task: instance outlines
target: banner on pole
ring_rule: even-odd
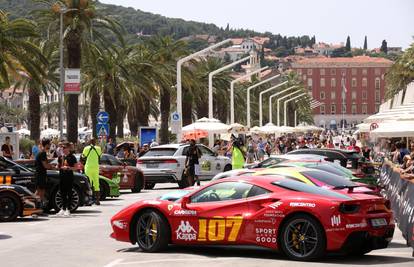
[[[65,69],[64,89],[64,93],[67,94],[80,94],[80,86],[81,78],[80,69]]]

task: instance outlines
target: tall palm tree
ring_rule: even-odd
[[[43,74],[43,69],[40,63],[47,64],[47,62],[40,52],[39,48],[30,41],[29,38],[37,37],[36,24],[30,20],[22,19],[9,20],[7,14],[0,9],[0,89],[8,88],[16,82],[28,78],[38,81],[40,80],[40,75]]]
[[[79,69],[81,66],[82,52],[88,48],[92,40],[104,44],[110,43],[102,33],[101,29],[107,29],[120,36],[119,25],[110,19],[102,16],[96,10],[96,5],[97,1],[93,0],[34,0],[48,5],[48,9],[40,10],[37,11],[38,19],[44,26],[53,32],[58,32],[60,13],[63,7],[69,11],[64,14],[64,37],[65,49],[67,53],[66,64],[67,68],[72,68]],[[77,133],[78,125],[78,95],[68,95],[67,109],[71,111],[70,116],[67,116],[67,132],[68,140],[72,142],[77,142],[78,132]]]

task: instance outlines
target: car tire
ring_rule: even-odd
[[[229,164],[225,166],[223,172],[231,171],[232,169],[232,165]]]
[[[100,201],[103,201],[107,199],[105,198],[108,198],[110,193],[109,184],[108,186],[107,182],[100,180]]]
[[[135,176],[135,182],[134,187],[130,190],[134,193],[138,193],[141,192],[143,185],[143,180],[140,174],[138,172]]]
[[[145,184],[145,189],[153,189],[155,187],[156,183],[149,183],[149,182]]]
[[[3,192],[1,193],[0,194],[0,222],[8,222],[16,220],[17,217],[21,214],[22,214],[22,205],[21,201],[18,196],[12,193],[7,192]]]
[[[304,214],[298,214],[290,218],[285,222],[284,222],[279,235],[279,243],[280,247],[287,257],[293,260],[304,261],[317,259],[323,256],[326,250],[326,239],[323,228],[319,222],[311,216]],[[301,231],[304,226],[306,230]]]
[[[161,215],[157,212],[153,210],[147,210],[139,214],[134,228],[135,230],[136,240],[139,247],[145,252],[158,252],[163,250],[167,248],[171,234],[169,225],[167,220]],[[152,222],[150,226],[150,222]],[[147,236],[151,236],[148,238]]]
[[[72,202],[70,208],[70,212],[73,212],[77,210],[80,204],[80,200],[81,194],[78,188],[76,187],[72,187]],[[60,192],[59,188],[57,187],[54,191],[52,195],[52,206],[55,211],[58,212],[61,210],[62,205],[61,201]]]

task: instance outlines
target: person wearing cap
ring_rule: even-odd
[[[89,179],[91,183],[92,187],[94,191],[95,201],[96,205],[100,205],[100,196],[99,173],[99,161],[102,154],[100,146],[96,146],[96,139],[92,138],[90,141],[90,145],[87,146],[83,149],[82,156],[85,163],[85,174]]]

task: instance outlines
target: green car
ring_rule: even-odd
[[[100,189],[101,194],[100,195],[100,200],[104,200],[109,197],[113,198],[115,197],[119,197],[120,195],[120,190],[119,192],[120,187],[119,184],[120,180],[119,177],[119,173],[118,175],[118,179],[112,179],[112,180],[100,175],[99,177]]]
[[[294,161],[290,162],[283,162],[272,166],[271,168],[280,167],[302,167],[321,170],[341,176],[342,176],[352,181],[372,185],[377,185],[377,179],[371,176],[362,177],[358,177],[354,176],[352,171],[346,168],[334,163],[330,162],[299,162]]]

